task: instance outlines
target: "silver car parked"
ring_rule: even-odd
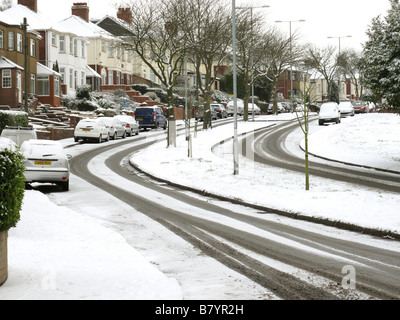
[[[119,137],[125,139],[126,137],[126,130],[124,125],[118,118],[112,117],[103,117],[98,119],[103,122],[109,131],[110,139],[115,140]]]
[[[71,156],[66,154],[62,146],[58,141],[46,140],[28,140],[23,143],[21,147],[21,152],[25,159],[25,173],[24,173],[27,183],[39,182],[40,183],[53,183],[60,186],[64,192],[69,190],[70,173],[69,166],[69,160]]]

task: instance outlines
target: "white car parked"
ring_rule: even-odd
[[[112,140],[116,140],[118,136],[124,139],[126,138],[126,131],[125,127],[121,121],[117,118],[113,117],[103,117],[99,119],[106,125],[106,126],[109,131],[110,137]]]
[[[94,140],[100,143],[103,141],[109,141],[110,137],[109,131],[105,124],[99,119],[91,119],[87,118],[89,119],[84,119],[79,122],[76,127],[74,133],[74,138],[75,142],[82,140],[86,141],[89,140]]]
[[[21,152],[25,159],[25,173],[24,173],[27,183],[39,182],[40,183],[54,183],[60,186],[64,192],[69,190],[69,179],[70,175],[69,164],[69,159],[71,156],[66,154],[62,146],[58,141],[33,139],[24,142],[21,147]]]
[[[334,122],[338,125],[341,121],[341,116],[339,108],[339,105],[335,102],[329,102],[322,104],[320,109],[319,116],[319,125],[323,125],[327,122]]]
[[[348,101],[344,101],[339,104],[339,107],[340,113],[342,117],[349,116],[354,116],[355,114],[354,108],[352,102]]]

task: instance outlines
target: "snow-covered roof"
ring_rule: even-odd
[[[115,37],[110,33],[95,24],[91,22],[86,21],[80,17],[73,15],[59,22],[58,25],[63,27],[71,32],[75,33],[75,34],[89,38],[98,38],[115,39]]]
[[[101,78],[101,75],[97,73],[94,69],[89,66],[88,67],[87,65],[86,76],[93,77]]]
[[[53,75],[61,77],[62,75],[54,70],[51,69],[38,62],[37,65],[37,75],[39,76],[44,75],[48,76],[49,75]]]
[[[68,29],[62,29],[53,22],[47,17],[42,16],[39,14],[31,10],[27,7],[22,5],[16,5],[0,13],[0,20],[8,24],[17,25],[23,22],[23,19],[26,18],[30,29],[37,30],[50,30],[50,29],[64,33],[68,33]]]
[[[1,56],[0,61],[0,69],[13,69],[15,68],[20,70],[24,70],[24,68],[15,63],[8,59],[3,56]]]

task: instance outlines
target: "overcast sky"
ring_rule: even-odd
[[[286,21],[295,20],[306,20],[306,22],[300,23],[292,22],[292,31],[298,30],[301,34],[302,41],[307,42],[311,42],[320,46],[334,45],[339,46],[339,38],[329,39],[327,37],[342,37],[350,35],[353,37],[340,39],[342,48],[352,47],[358,50],[362,50],[360,43],[364,43],[367,39],[365,33],[373,18],[379,15],[385,16],[390,6],[389,0],[268,0],[236,0],[237,7],[246,3],[255,7],[269,4],[270,8],[259,9],[255,9],[264,15],[269,24],[275,24],[276,20]],[[38,0],[39,13],[50,17],[58,21],[68,17],[71,13],[71,7],[74,2],[87,2],[90,8],[90,18],[96,18],[103,17],[106,15],[116,16],[116,7],[122,3],[128,3],[135,0],[90,0],[84,1],[52,0]],[[278,26],[289,35],[289,23],[282,23]],[[15,5],[18,0],[14,0]],[[231,1],[226,1],[230,5]]]

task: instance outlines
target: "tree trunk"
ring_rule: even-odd
[[[0,231],[0,287],[7,280],[8,276],[8,252],[7,247],[8,231]]]

